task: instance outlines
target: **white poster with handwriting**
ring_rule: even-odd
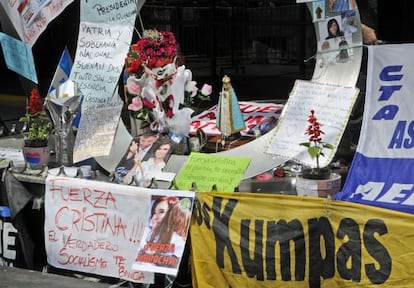
[[[103,1],[92,0],[88,1],[81,1],[81,21],[75,58],[69,78],[76,83],[82,95],[81,117],[74,149],[74,163],[88,158],[109,155],[115,134],[122,107],[119,108],[118,81],[123,70],[124,63],[129,47],[134,29],[134,24],[140,1]]]
[[[32,1],[10,0],[2,0],[0,2],[14,27],[20,38],[24,42],[32,46],[51,21],[59,15],[67,6],[73,2],[73,0],[40,0]]]
[[[45,200],[45,245],[48,263],[55,267],[69,270],[78,271],[118,278],[126,279],[135,282],[153,282],[153,274],[130,270],[146,225],[146,220],[151,203],[151,194],[148,189],[142,189],[130,186],[65,177],[48,177],[46,181]]]
[[[82,3],[80,14],[81,18],[81,21],[98,23],[96,22],[111,24],[125,24],[134,25],[135,20],[136,16],[142,7],[146,0],[129,0],[117,1],[87,0]]]
[[[150,189],[104,182],[65,177],[54,177],[50,176],[46,179],[45,198],[45,224],[44,229],[46,250],[48,263],[55,267],[67,270],[77,271],[117,278],[139,283],[153,283],[153,272],[157,267],[147,267],[141,271],[132,268],[137,259],[139,247],[164,248],[169,245],[149,241],[144,237],[155,233],[155,222],[160,221],[163,227],[172,227],[171,232],[176,232],[177,228],[187,235],[195,192],[189,191]],[[187,237],[181,238],[182,249],[174,247],[173,243],[178,243],[177,237],[170,241],[169,251],[177,253],[177,260],[164,254],[163,259],[168,259],[177,264],[173,269],[176,275]],[[154,217],[154,212],[160,204],[165,213],[163,220],[159,215]],[[174,223],[173,218],[177,221],[181,221],[181,226],[167,223]],[[154,263],[155,259],[150,255],[141,261],[150,259]],[[186,219],[178,218],[175,210],[179,210],[180,215]],[[187,227],[182,227],[183,223],[187,223]]]
[[[76,83],[83,96],[82,107],[89,106],[106,106],[110,101],[117,86],[120,75],[123,69],[124,61],[128,50],[132,35],[132,27],[122,25],[81,22],[79,29],[79,33],[76,54],[70,75],[70,79]]]
[[[315,110],[315,116],[322,125],[321,129],[324,133],[321,140],[331,144],[336,148],[332,149],[324,149],[325,156],[319,158],[320,167],[324,167],[328,165],[332,159],[344,131],[357,96],[359,91],[357,88],[301,80],[297,80],[294,86],[280,118],[279,123],[273,133],[271,140],[265,150],[265,154],[281,157],[290,160],[312,167],[316,167],[316,161],[310,157],[306,147],[299,144],[309,141],[309,136],[304,134],[309,125],[308,120],[311,110]]]
[[[124,103],[118,99],[118,101],[114,103],[108,103],[108,105],[104,107],[85,107],[82,111],[82,117],[77,132],[74,149],[73,158],[74,163],[93,157],[104,156],[109,155],[114,139],[117,126],[120,120],[120,114]]]

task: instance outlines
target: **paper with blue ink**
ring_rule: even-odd
[[[31,46],[21,41],[0,32],[0,41],[4,56],[7,67],[11,70],[15,72],[37,84],[38,82]]]

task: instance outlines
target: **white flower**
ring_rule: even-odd
[[[198,89],[196,85],[197,85],[197,82],[195,81],[187,81],[185,87],[185,91],[189,93],[191,93],[190,96],[191,97],[195,97],[197,95]]]
[[[176,135],[180,135],[187,136],[190,130],[191,126],[191,115],[195,111],[189,108],[183,108],[176,112],[172,118],[167,120],[170,132],[171,132]]]

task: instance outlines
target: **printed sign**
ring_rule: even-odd
[[[410,213],[414,213],[413,191],[414,183],[414,164],[413,149],[414,145],[412,129],[414,123],[413,114],[412,96],[414,89],[414,84],[411,80],[414,75],[414,44],[406,44],[402,45],[385,45],[369,47],[368,54],[367,92],[366,93],[363,120],[358,147],[342,192],[336,196],[338,199],[382,207]]]
[[[279,287],[289,288],[354,287],[374,288],[383,287],[401,287],[402,283],[413,283],[414,275],[410,272],[414,262],[411,256],[414,236],[406,224],[414,221],[413,215],[359,204],[319,198],[268,194],[207,192],[197,194],[199,200],[195,202],[194,217],[191,226],[192,262],[194,287]]]
[[[143,240],[140,242],[138,254],[132,268],[136,270],[147,271],[151,271],[177,276],[178,269],[184,250],[192,213],[193,203],[193,198],[188,196],[182,197],[162,197],[158,196],[152,196],[151,212],[148,215],[148,222],[145,228]]]

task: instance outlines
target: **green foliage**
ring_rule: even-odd
[[[42,110],[34,115],[27,113],[19,119],[20,122],[28,124],[28,132],[25,138],[25,142],[27,146],[38,146],[42,144],[46,145],[49,139],[52,127],[51,123],[46,111]]]

